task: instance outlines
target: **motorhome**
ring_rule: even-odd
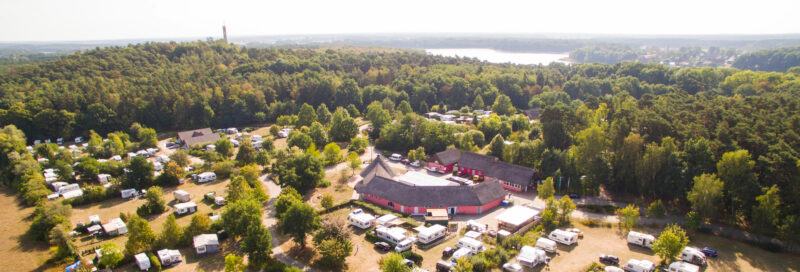
[[[523,246],[520,250],[517,259],[521,265],[532,267],[534,267],[540,264],[544,264],[548,262],[548,258],[545,252],[541,249],[528,246]]]
[[[417,236],[420,243],[427,244],[439,239],[446,235],[446,227],[438,224],[434,224],[424,229],[419,232]]]
[[[646,260],[642,260],[630,259],[623,267],[624,270],[630,272],[654,272],[656,268],[654,263],[650,261]]]
[[[179,251],[177,250],[164,249],[157,251],[157,254],[162,266],[169,266],[176,265],[182,262],[182,257]]]
[[[362,213],[350,213],[348,216],[348,220],[350,225],[357,227],[361,229],[368,229],[372,227],[375,219],[375,217],[369,214],[361,212]]]
[[[577,243],[578,238],[578,234],[576,233],[564,231],[564,230],[557,229],[553,231],[548,235],[549,239],[565,245],[571,245]]]
[[[627,236],[627,239],[628,243],[648,248],[652,248],[655,238],[654,236],[647,234],[636,232],[631,230]]]
[[[209,182],[217,179],[216,174],[213,172],[204,172],[197,175],[197,182],[200,183],[201,183]]]
[[[694,264],[701,266],[705,265],[706,263],[706,256],[699,249],[692,247],[685,247],[681,254],[681,260]]]
[[[471,238],[465,237],[460,239],[459,239],[456,245],[459,248],[467,248],[471,250],[473,254],[477,254],[484,251],[485,249],[483,243],[477,240]]]
[[[555,253],[557,247],[556,242],[546,238],[539,238],[536,243],[534,247],[539,248],[547,252],[551,253]]]
[[[181,215],[193,213],[197,211],[197,207],[196,203],[192,202],[187,202],[185,203],[180,203],[176,204],[173,206],[175,211],[174,211],[177,215]]]
[[[413,241],[409,239],[406,239],[399,242],[394,249],[397,252],[401,253],[406,251],[411,250],[413,242]]]
[[[60,186],[58,189],[58,193],[62,196],[71,191],[81,190],[80,185],[76,183],[72,183],[74,184],[63,185],[65,186]]]
[[[667,270],[669,272],[697,272],[700,270],[698,266],[693,264],[681,261],[675,261],[677,262],[672,262],[669,266]]]

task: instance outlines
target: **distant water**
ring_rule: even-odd
[[[565,59],[569,58],[569,53],[530,53],[512,52],[498,51],[493,49],[477,48],[448,48],[446,49],[424,49],[428,54],[435,55],[439,55],[447,57],[456,57],[454,56],[476,58],[485,61],[495,63],[510,63],[526,65],[534,64],[535,65],[541,64],[546,65],[552,62],[571,63]]]

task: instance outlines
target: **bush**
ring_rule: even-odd
[[[214,164],[214,172],[216,175],[218,179],[223,180],[229,178],[234,169],[235,165],[234,161],[226,160],[228,161],[219,162]]]
[[[661,200],[656,200],[650,204],[647,210],[647,217],[650,218],[663,218],[666,214],[666,210],[664,206],[663,205]]]
[[[604,270],[604,266],[596,262],[593,262],[582,271],[587,272],[603,272]]]
[[[589,227],[596,227],[601,226],[601,224],[600,220],[596,219],[583,219],[579,222],[582,224]]]
[[[619,208],[615,206],[611,205],[577,205],[578,209],[581,209],[594,213],[615,214],[616,212]]]
[[[412,251],[407,251],[400,254],[406,259],[408,259],[414,262],[415,264],[420,265],[422,264],[423,258],[421,255]]]
[[[153,271],[161,271],[162,269],[159,259],[157,257],[150,253],[148,253],[149,258],[151,263],[151,267],[150,270]]]

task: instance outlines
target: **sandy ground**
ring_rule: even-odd
[[[29,229],[31,217],[34,207],[26,207],[17,201],[17,198],[10,188],[2,187],[0,190],[0,207],[4,207],[4,212],[5,216],[0,224],[0,249],[0,267],[5,269],[13,268],[13,271],[33,271],[43,268],[41,267],[50,256],[49,251],[49,247],[46,243],[33,241],[24,236],[25,232]]]

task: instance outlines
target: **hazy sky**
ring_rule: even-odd
[[[66,41],[151,38],[158,39],[221,37],[221,24],[226,23],[230,37],[261,35],[357,33],[439,33],[443,32],[522,33],[668,34],[767,34],[800,33],[799,0],[720,1],[692,0],[589,0],[512,1],[492,0],[479,1],[401,0],[388,1],[372,0],[335,0],[319,1],[299,0],[270,1],[144,0],[0,0],[0,41]]]

